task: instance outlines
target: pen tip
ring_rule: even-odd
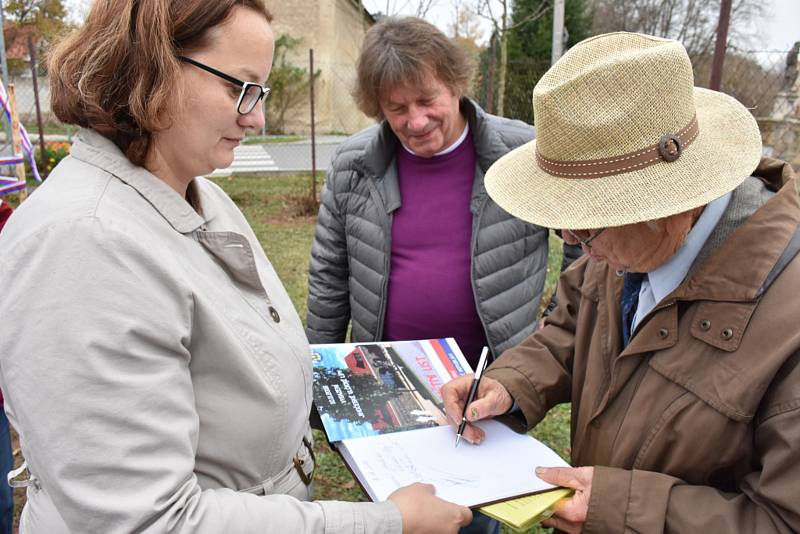
[[[457,435],[456,441],[455,443],[455,447],[457,448],[459,444],[461,437],[461,435]]]

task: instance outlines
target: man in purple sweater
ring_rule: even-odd
[[[472,230],[472,215],[469,208],[476,159],[474,145],[466,122],[456,109],[455,120],[449,120],[453,98],[436,79],[428,89],[435,94],[427,111],[418,108],[405,88],[392,91],[388,97],[387,119],[404,146],[396,154],[402,207],[394,213],[391,235],[392,249],[384,332],[384,340],[401,340],[453,336],[474,368],[481,349],[486,343],[486,337],[478,315],[471,285],[470,245]],[[395,112],[397,108],[411,111]]]
[[[350,324],[352,341],[402,340],[453,337],[474,368],[483,345],[488,346],[494,358],[534,331],[547,267],[548,229],[516,219],[488,198],[483,183],[484,173],[496,159],[533,138],[533,128],[524,123],[490,115],[465,96],[472,74],[467,54],[432,25],[419,18],[386,18],[368,31],[358,63],[355,97],[360,109],[381,123],[356,134],[340,146],[331,165],[323,192],[309,272],[307,334],[312,343],[344,342]],[[477,513],[472,524],[461,531],[472,533],[498,532],[499,524]],[[568,261],[579,255],[578,247],[565,250]]]

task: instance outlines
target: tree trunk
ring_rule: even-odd
[[[508,56],[508,46],[507,7],[508,9],[507,1],[502,1],[502,13],[500,33],[500,59],[498,69],[498,84],[497,105],[496,114],[499,116],[505,116],[504,103],[505,97],[506,79]]]
[[[504,104],[506,84],[507,63],[508,59],[507,42],[508,38],[506,32],[503,32],[500,41],[500,58],[498,72],[498,83],[497,106],[496,114],[499,116],[505,116]]]

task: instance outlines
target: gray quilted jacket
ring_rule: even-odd
[[[306,332],[311,343],[343,342],[352,319],[351,341],[376,341],[382,339],[390,266],[392,213],[401,206],[395,158],[399,141],[385,122],[357,133],[340,146],[335,155],[323,190],[310,263],[307,326]],[[533,128],[522,122],[489,115],[471,100],[461,99],[461,111],[467,119],[475,143],[477,162],[470,208],[473,214],[472,237],[472,284],[478,312],[494,357],[517,344],[534,330],[547,268],[548,240],[547,229],[518,220],[503,210],[488,197],[483,184],[484,173],[498,158],[533,138]]]

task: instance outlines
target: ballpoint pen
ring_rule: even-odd
[[[473,401],[476,395],[481,377],[486,366],[488,351],[488,347],[484,346],[479,359],[474,377],[462,414],[462,419],[457,432],[455,447],[457,447],[461,439],[467,424],[467,420],[466,416],[467,412],[467,408]]]

